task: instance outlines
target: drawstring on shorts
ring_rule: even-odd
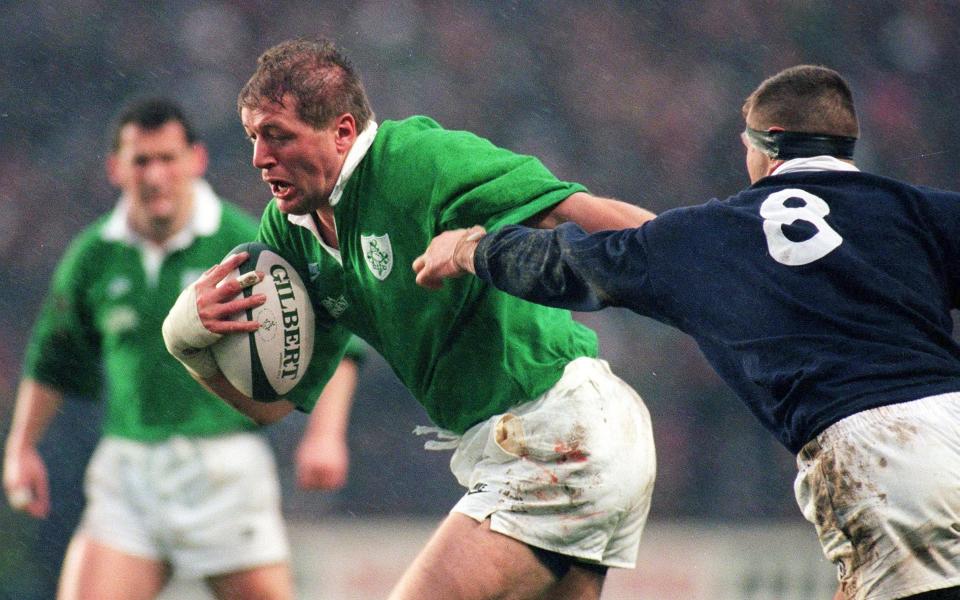
[[[424,448],[432,451],[455,450],[459,445],[461,440],[461,436],[451,431],[439,427],[431,426],[417,425],[413,431],[416,436],[431,435],[435,435],[436,439],[425,441]]]

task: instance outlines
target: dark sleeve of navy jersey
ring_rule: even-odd
[[[694,337],[709,362],[770,431],[794,453],[827,426],[865,409],[960,390],[960,347],[953,338],[950,310],[960,306],[960,194],[917,187],[860,172],[808,172],[769,177],[731,198],[668,211],[638,229],[588,234],[568,223],[550,232],[510,227],[486,236],[478,246],[475,264],[478,276],[503,290],[529,300],[577,310],[595,310],[608,306],[623,306],[676,327]]]
[[[513,295],[541,304],[580,311],[594,311],[610,306],[630,306],[630,300],[639,298],[646,274],[643,245],[639,242],[640,230],[609,231],[589,236],[575,223],[565,223],[552,230],[533,229],[521,226],[509,226],[482,238],[475,255],[475,266],[478,277]]]

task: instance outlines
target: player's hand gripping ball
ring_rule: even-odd
[[[246,251],[250,257],[226,278],[237,278],[260,271],[264,274],[263,280],[242,290],[245,297],[263,293],[267,298],[263,305],[236,315],[236,320],[257,321],[261,324],[255,332],[227,334],[210,347],[216,364],[228,381],[242,393],[255,400],[270,401],[284,397],[302,378],[309,364],[313,352],[315,315],[302,280],[296,270],[281,256],[264,244],[253,242],[239,245],[230,254]]]

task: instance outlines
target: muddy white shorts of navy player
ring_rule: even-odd
[[[147,443],[112,437],[103,437],[95,451],[85,476],[87,503],[79,530],[99,542],[126,553],[150,559],[170,562],[177,577],[200,578],[286,561],[289,555],[289,547],[281,512],[279,483],[273,454],[262,436],[251,432],[201,438],[175,437],[161,442]]]
[[[838,566],[839,581],[845,598],[852,600],[889,600],[960,585],[960,393],[950,393],[872,409],[852,415],[832,425],[805,446],[798,455],[799,471],[795,486],[796,497],[805,517],[815,524],[825,555]]]
[[[451,459],[451,471],[469,492],[451,509],[481,522],[489,517],[492,530],[534,546],[596,564],[625,568],[635,566],[641,534],[649,511],[655,475],[655,452],[648,410],[634,390],[612,373],[605,361],[583,357],[568,364],[560,381],[539,397],[475,425],[452,444],[457,448]]]

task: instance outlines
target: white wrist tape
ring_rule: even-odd
[[[197,309],[197,293],[194,285],[189,285],[180,295],[164,321],[162,328],[162,333],[167,350],[191,371],[202,378],[209,378],[220,372],[209,347],[221,338],[222,334],[211,332],[205,328],[200,319]]]

